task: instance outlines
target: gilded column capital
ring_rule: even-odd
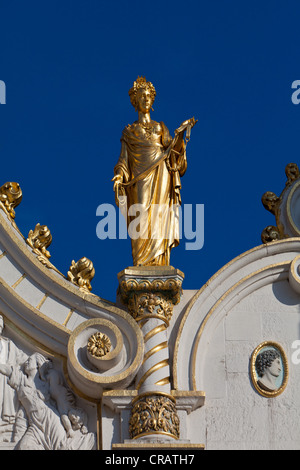
[[[182,283],[185,275],[180,271],[172,267],[163,266],[147,267],[130,267],[124,270],[118,275],[119,285],[118,293],[123,304],[127,306],[129,312],[138,322],[147,318],[158,318],[164,321],[168,325],[173,313],[173,306],[179,303],[182,293]]]

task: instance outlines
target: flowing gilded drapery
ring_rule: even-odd
[[[127,200],[127,224],[129,229],[135,217],[139,217],[139,236],[135,237],[128,230],[131,237],[133,261],[134,265],[169,265],[171,249],[179,244],[179,231],[178,204],[180,204],[180,178],[186,170],[186,163],[185,146],[183,142],[176,163],[177,171],[171,172],[167,165],[170,160],[164,157],[169,155],[169,147],[172,141],[168,130],[164,124],[151,121],[151,126],[143,133],[137,124],[129,125],[124,129],[121,140],[122,145],[119,160],[114,170],[116,174],[121,174],[123,178],[123,186]],[[138,203],[142,212],[142,218],[140,212],[135,211]]]

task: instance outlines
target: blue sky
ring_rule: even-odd
[[[86,256],[93,261],[96,272],[92,285],[94,294],[114,302],[117,288],[117,273],[132,264],[130,240],[99,240],[96,235],[96,209],[102,203],[115,204],[111,180],[120,150],[120,139],[123,127],[137,118],[127,92],[140,74],[153,82],[157,92],[152,119],[165,122],[172,135],[183,120],[195,116],[198,120],[188,147],[188,169],[182,180],[182,199],[185,204],[205,204],[205,244],[200,251],[186,251],[184,242],[171,253],[171,264],[185,273],[184,289],[199,289],[219,269],[233,258],[261,243],[260,234],[267,225],[275,223],[273,216],[262,207],[261,196],[268,189],[280,194],[285,184],[285,165],[291,162],[298,163],[300,108],[291,102],[292,82],[300,79],[299,1],[280,2],[266,0],[247,2],[234,0],[198,1],[105,2],[98,0],[23,1],[5,2],[0,1],[0,79],[6,83],[8,104],[0,107],[0,127],[1,185],[8,181],[18,181],[23,191],[23,201],[16,211],[16,221],[24,236],[38,223],[48,225],[54,237],[50,249],[52,263],[66,275],[72,260]]]

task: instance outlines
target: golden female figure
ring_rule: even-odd
[[[187,164],[184,137],[185,130],[189,140],[190,131],[196,122],[194,118],[184,122],[175,132],[175,136],[173,140],[163,122],[158,123],[150,119],[150,113],[156,94],[154,86],[143,77],[138,77],[129,92],[131,102],[138,113],[138,119],[133,124],[126,126],[122,134],[121,143],[121,153],[117,164],[114,170],[115,175],[113,179],[117,205],[122,204],[123,198],[119,196],[126,196],[127,210],[127,225],[132,244],[133,265],[170,265],[170,250],[179,244],[179,230],[178,207],[181,203],[180,194],[181,185],[180,178],[186,172]],[[138,218],[139,222],[138,237],[130,230],[130,226]]]

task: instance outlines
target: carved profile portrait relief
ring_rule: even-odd
[[[267,397],[275,397],[282,393],[287,385],[288,375],[288,364],[286,355],[282,347],[278,343],[270,342],[264,342],[257,347],[253,353],[251,359],[251,378],[254,386],[261,395]]]
[[[66,382],[58,363],[37,351],[33,351],[28,354],[18,347],[17,343],[2,334],[4,326],[4,319],[0,314],[0,449],[33,450],[92,450],[96,448],[96,432],[90,430],[89,415],[79,404],[75,395]]]

